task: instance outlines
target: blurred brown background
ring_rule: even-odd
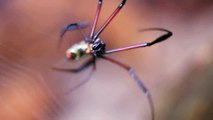
[[[60,31],[66,24],[74,22],[82,22],[87,21],[91,23],[93,20],[97,5],[98,0],[51,0],[0,0],[0,107],[0,119],[3,120],[150,120],[150,111],[147,100],[126,72],[118,67],[108,62],[99,60],[97,66],[97,72],[92,78],[90,82],[70,94],[64,94],[67,90],[78,83],[90,71],[88,70],[77,75],[58,72],[51,69],[55,65],[63,67],[68,66],[72,67],[81,63],[68,63],[63,60],[65,56],[64,51],[72,44],[83,39],[77,31],[71,32],[65,36],[61,49],[57,47]],[[161,27],[172,31],[174,34],[171,38],[164,42],[149,48],[144,48],[108,55],[113,58],[121,61],[133,67],[139,76],[147,86],[152,94],[154,100],[156,117],[157,120],[213,120],[213,57],[212,53],[213,49],[213,28],[212,24],[213,18],[213,1],[211,0],[144,0],[127,0],[126,4],[119,14],[100,36],[107,44],[108,49],[152,40],[162,33],[159,32],[139,33],[138,29],[153,27]],[[104,0],[101,14],[98,26],[100,27],[106,19],[118,5],[121,0]],[[91,26],[85,31],[89,33]]]

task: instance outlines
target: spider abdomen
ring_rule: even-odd
[[[86,55],[91,53],[91,50],[89,46],[89,43],[87,43],[83,41],[82,42],[75,44],[69,48],[66,52],[66,55],[69,60],[78,60]]]

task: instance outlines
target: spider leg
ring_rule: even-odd
[[[148,28],[146,29],[142,29],[138,31],[140,32],[153,31],[161,31],[166,32],[166,33],[162,35],[153,41],[149,43],[147,43],[148,45],[146,46],[151,46],[152,45],[163,41],[166,40],[174,34],[170,31],[166,29],[160,28]]]
[[[76,69],[68,69],[56,68],[52,68],[55,70],[64,72],[68,72],[71,73],[69,72],[76,73],[80,72],[82,71],[89,67],[91,65],[93,65],[93,69],[92,70],[87,76],[87,77],[82,80],[79,84],[74,87],[73,87],[65,93],[69,93],[75,90],[83,85],[88,82],[93,75],[94,75],[96,68],[96,62],[95,62],[96,60],[94,56],[92,59],[90,59],[83,64],[83,65]]]
[[[154,108],[154,106],[152,98],[150,93],[144,83],[141,81],[132,68],[127,65],[124,64],[118,61],[111,58],[110,58],[103,56],[99,56],[99,57],[115,64],[119,66],[127,71],[128,71],[129,75],[132,77],[139,87],[144,93],[146,96],[148,100],[151,111],[151,115],[152,119],[153,120],[155,119]]]
[[[90,35],[90,38],[93,38],[95,29],[98,21],[101,9],[102,5],[102,0],[99,0],[98,5],[96,12],[95,18],[94,21]]]
[[[84,70],[89,67],[89,66],[93,64],[94,60],[94,58],[92,58],[88,60],[84,63],[82,64],[84,65],[82,65],[78,68],[71,69],[67,68],[59,68],[53,67],[52,69],[63,72],[67,72],[71,73],[69,72],[74,73],[78,73]]]
[[[89,83],[89,81],[94,74],[96,70],[96,66],[95,57],[92,62],[93,66],[92,70],[80,83],[70,89],[66,92],[67,94],[74,91],[75,90],[86,84],[88,81]]]
[[[118,7],[117,6],[117,10],[116,8],[115,10],[106,21],[98,31],[95,35],[94,38],[94,40],[97,39],[102,32],[108,25],[112,20],[118,13],[123,7],[125,5],[126,1],[127,0],[122,0],[122,1]]]
[[[150,29],[145,29],[141,30],[141,32],[148,31],[156,30],[161,31],[167,32],[156,39],[150,42],[142,43],[129,46],[115,49],[105,51],[104,55],[105,54],[108,54],[116,52],[124,51],[132,49],[134,49],[142,47],[146,47],[151,46],[155,44],[166,40],[174,34],[172,32],[162,28],[148,28]]]
[[[69,31],[75,30],[78,29],[81,33],[81,34],[85,39],[86,35],[85,33],[82,29],[89,27],[87,26],[89,26],[89,23],[88,22],[84,22],[82,23],[72,23],[68,25],[64,28],[62,30],[60,34],[60,38],[62,39],[66,32]]]

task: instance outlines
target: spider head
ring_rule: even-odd
[[[92,48],[94,55],[100,55],[105,53],[105,48],[106,44],[103,42],[105,41],[103,41],[98,38],[99,39],[96,39],[92,45]]]

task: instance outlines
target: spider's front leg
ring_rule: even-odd
[[[96,39],[99,37],[99,36],[108,25],[119,12],[123,7],[125,5],[126,1],[127,0],[122,0],[122,1],[114,11],[105,22],[97,32],[94,36],[92,33],[93,38]]]
[[[90,35],[91,40],[94,36],[95,28],[96,28],[99,17],[100,14],[103,1],[101,0],[99,0],[98,5],[96,12],[95,18],[94,21],[90,34]]]
[[[150,106],[152,119],[153,120],[155,119],[154,108],[154,106],[152,98],[150,93],[144,83],[139,78],[131,67],[120,62],[111,58],[110,58],[103,56],[99,56],[99,57],[115,64],[119,66],[127,71],[128,71],[129,74],[134,80],[142,91],[146,96],[148,100]]]

